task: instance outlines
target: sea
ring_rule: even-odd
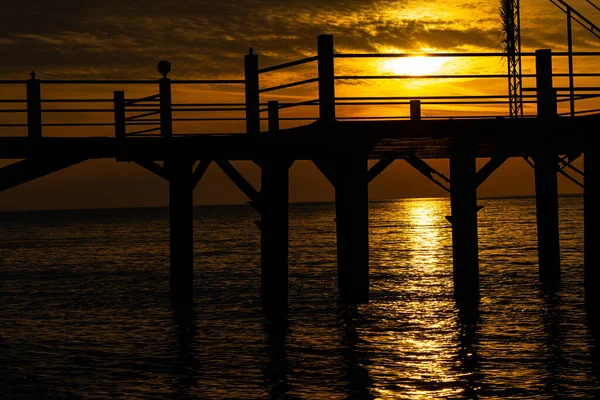
[[[466,318],[453,301],[451,226],[445,217],[450,214],[449,198],[435,198],[370,202],[370,303],[351,307],[338,302],[334,203],[290,204],[289,313],[286,321],[273,321],[262,312],[260,302],[260,233],[255,222],[259,217],[249,205],[195,207],[194,214],[195,305],[188,309],[173,308],[169,296],[169,229],[167,208],[143,208],[43,211],[0,213],[0,398],[5,399],[492,399],[589,399],[600,398],[599,348],[586,324],[583,281],[583,197],[562,195],[559,199],[562,281],[558,287],[548,288],[539,283],[534,197],[479,199],[482,208],[478,214],[481,299],[479,307]]]

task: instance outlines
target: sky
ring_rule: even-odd
[[[262,67],[316,55],[316,37],[320,34],[334,34],[335,50],[340,53],[413,52],[498,52],[501,48],[499,1],[415,0],[378,1],[374,0],[325,1],[321,0],[237,1],[174,0],[152,1],[32,1],[4,5],[0,18],[0,69],[3,79],[26,79],[32,70],[42,79],[157,79],[156,63],[164,58],[172,63],[172,79],[243,79],[243,55],[253,46]],[[0,193],[0,211],[75,208],[162,206],[168,204],[168,184],[137,165],[109,160],[92,160]],[[418,73],[437,74],[486,72],[504,73],[506,60],[496,59],[482,63],[457,60],[400,61],[396,60],[339,62],[335,74],[411,74]],[[337,96],[454,94],[481,94],[488,90],[506,93],[506,82],[484,83],[472,81],[457,83],[412,80],[390,83],[340,82],[336,88]],[[547,48],[557,51],[566,51],[566,16],[549,1],[521,0],[521,32],[523,51]],[[427,180],[402,161],[396,161],[370,184],[370,199],[447,196],[446,192]],[[533,170],[521,159],[510,159],[479,188],[479,197],[525,195],[534,194]],[[310,162],[296,162],[290,171],[290,198],[293,202],[333,200],[333,188]],[[194,193],[195,205],[243,203],[248,200],[223,174],[216,165],[212,165]],[[214,87],[174,87],[174,99],[199,102],[244,101],[240,89],[222,85]],[[142,89],[131,87],[43,87],[44,98],[112,96],[112,91],[122,89],[129,95],[145,94]],[[316,98],[316,85],[264,96],[260,100],[297,101]],[[599,51],[600,40],[574,23],[574,51]],[[307,67],[266,77],[261,83],[268,86],[310,77],[313,70]],[[570,4],[595,23],[600,24],[600,12],[584,0],[570,0]],[[235,164],[254,186],[260,188],[259,168],[249,163]],[[108,133],[77,129],[54,131],[47,129],[46,135],[94,136]],[[205,124],[192,129],[210,132],[241,131],[238,125]],[[0,85],[0,99],[22,98],[24,89]],[[576,72],[600,72],[593,59],[576,60]],[[562,193],[579,193],[579,187],[559,176],[559,188]],[[447,105],[424,108],[423,115],[442,115],[448,112]],[[428,160],[432,166],[449,176],[447,160]],[[338,116],[350,116],[374,110],[339,108]],[[24,133],[0,127],[0,136],[20,135]],[[523,60],[524,72],[532,72],[532,62]],[[301,112],[312,117],[314,110],[293,111],[291,115]],[[44,122],[53,122],[60,116],[47,116]],[[7,114],[0,114],[0,119],[9,123]],[[480,167],[487,160],[477,160]]]

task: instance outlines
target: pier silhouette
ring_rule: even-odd
[[[403,160],[450,194],[455,296],[459,308],[476,308],[479,301],[479,265],[477,219],[477,188],[509,158],[524,157],[534,169],[538,228],[539,274],[542,283],[554,284],[560,281],[560,257],[557,174],[563,174],[582,187],[583,173],[572,164],[585,153],[585,277],[587,305],[597,303],[598,257],[591,244],[598,222],[593,187],[597,186],[598,176],[594,135],[600,121],[598,110],[577,106],[600,95],[600,87],[574,85],[573,77],[599,78],[600,74],[557,73],[552,60],[600,56],[600,53],[558,53],[544,48],[531,53],[519,53],[519,57],[535,60],[536,73],[519,75],[536,81],[532,87],[519,87],[521,101],[536,105],[535,113],[514,115],[514,92],[506,94],[444,96],[336,97],[336,82],[390,79],[508,79],[507,74],[417,75],[338,75],[335,70],[336,59],[391,58],[411,57],[415,54],[345,54],[334,51],[333,35],[319,35],[316,56],[259,69],[259,55],[251,48],[244,58],[245,76],[238,80],[171,80],[169,61],[158,62],[159,79],[87,81],[38,79],[35,73],[25,81],[0,81],[2,85],[25,85],[27,98],[12,103],[24,103],[25,109],[3,108],[3,115],[26,113],[27,123],[1,123],[0,129],[27,128],[26,136],[0,136],[0,159],[22,160],[0,168],[0,192],[91,159],[113,159],[119,162],[134,162],[169,182],[171,289],[173,301],[180,305],[193,303],[193,191],[212,162],[217,165],[247,197],[261,219],[256,223],[261,233],[261,297],[264,310],[271,315],[285,315],[288,307],[288,239],[289,167],[297,160],[311,160],[335,189],[339,299],[342,303],[359,304],[369,300],[369,251],[368,184],[396,160]],[[244,88],[245,103],[177,103],[172,100],[173,85],[232,85]],[[113,99],[43,99],[40,88],[45,85],[100,85],[115,86]],[[316,62],[317,77],[263,88],[259,77],[269,73]],[[310,84],[318,84],[318,99],[293,103],[275,101],[261,102],[262,94]],[[246,129],[224,133],[182,133],[175,128],[179,122],[242,121]],[[376,108],[384,105],[409,106],[406,115],[360,115],[338,117],[339,107],[364,106]],[[44,123],[44,114],[61,113],[111,114],[112,121],[95,123],[76,119],[55,123]],[[230,162],[240,160],[252,161],[261,168],[261,189],[254,187]],[[465,105],[509,104],[506,115],[455,112]],[[156,87],[157,94],[133,99],[119,85],[143,85]],[[503,58],[505,53],[433,53],[422,57]],[[280,117],[280,111],[305,107],[318,108],[318,117]],[[450,104],[448,115],[423,116],[422,104]],[[81,127],[82,136],[46,135],[46,128]],[[104,126],[114,131],[114,136],[84,137],[87,127]],[[445,176],[427,163],[431,159],[449,159],[450,177]],[[88,104],[91,108],[51,108],[58,102]],[[554,77],[569,78],[569,87],[555,87]],[[589,322],[597,328],[598,316],[590,305]],[[218,112],[241,112],[243,117],[218,117]],[[570,110],[559,114],[557,103],[568,102]],[[280,122],[294,120],[298,125],[283,129]],[[490,159],[477,171],[477,158]]]

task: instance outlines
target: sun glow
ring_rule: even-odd
[[[446,61],[442,58],[437,57],[419,56],[412,57],[390,58],[383,61],[382,70],[389,74],[398,75],[429,75],[439,73]]]

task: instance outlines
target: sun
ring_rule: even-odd
[[[383,61],[382,70],[388,74],[397,75],[429,75],[437,73],[442,68],[446,61],[442,58],[438,57],[418,56],[409,57],[391,58]]]

